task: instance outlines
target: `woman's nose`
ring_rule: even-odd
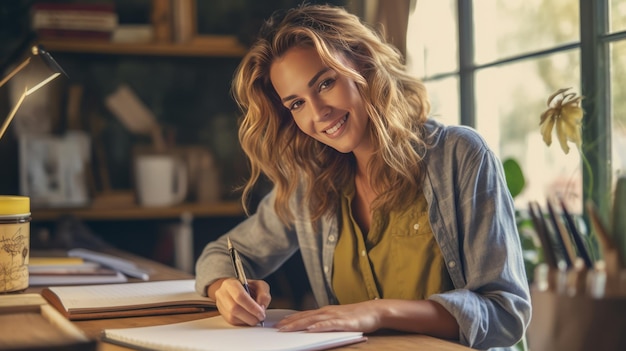
[[[323,121],[328,118],[331,113],[332,108],[321,98],[316,98],[311,100],[312,111],[313,115],[313,119],[316,121]]]

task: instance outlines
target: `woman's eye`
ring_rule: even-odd
[[[289,110],[293,111],[294,110],[298,109],[302,104],[302,101],[298,100],[296,101],[295,101],[289,106]]]
[[[320,83],[320,91],[326,89],[330,87],[335,83],[335,79],[331,78],[327,78],[329,79],[326,79]]]

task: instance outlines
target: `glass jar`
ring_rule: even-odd
[[[28,264],[29,260],[30,238],[30,224],[31,218],[29,197],[19,196],[0,196],[0,293],[19,292],[25,290],[29,285]]]

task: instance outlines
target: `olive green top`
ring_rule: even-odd
[[[445,266],[441,251],[435,240],[428,220],[427,203],[423,193],[419,193],[414,204],[403,211],[392,211],[387,218],[375,211],[369,233],[362,233],[352,214],[351,205],[355,192],[354,185],[344,192],[341,205],[341,221],[338,241],[334,257],[332,285],[340,304],[347,304],[380,298],[395,299],[424,299],[433,294],[453,289],[453,285]]]

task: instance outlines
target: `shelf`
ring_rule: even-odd
[[[189,214],[195,217],[224,217],[243,216],[244,212],[241,203],[237,201],[230,202],[210,203],[187,203],[169,207],[148,207],[132,206],[109,208],[51,208],[31,209],[32,222],[56,220],[64,216],[70,215],[85,220],[133,220],[156,219],[178,219],[184,214]]]
[[[246,52],[246,48],[233,36],[203,35],[192,39],[189,43],[116,43],[105,41],[73,39],[42,39],[39,41],[49,52],[82,53],[117,55],[167,56],[192,57],[242,57]]]

